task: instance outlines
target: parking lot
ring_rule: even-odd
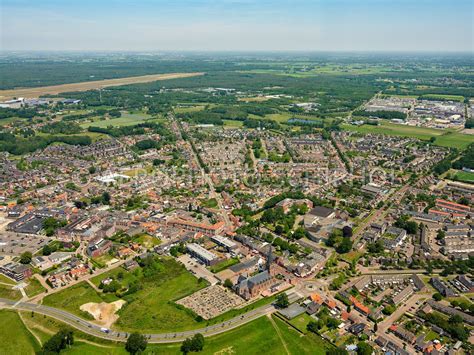
[[[27,251],[34,253],[40,249],[51,241],[51,239],[45,236],[37,236],[25,235],[13,233],[8,233],[0,235],[0,255],[8,255],[17,256]]]

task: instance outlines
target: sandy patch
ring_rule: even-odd
[[[81,305],[80,308],[83,311],[87,312],[93,316],[97,324],[109,328],[119,317],[116,312],[121,309],[126,302],[123,300],[119,300],[111,303],[101,302],[103,303],[94,303],[92,302]]]

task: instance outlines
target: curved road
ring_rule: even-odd
[[[126,342],[129,333],[111,330],[107,333],[101,332],[101,327],[93,323],[87,321],[66,311],[47,306],[24,302],[16,301],[0,298],[0,308],[39,313],[59,320],[85,333],[101,338],[113,341]],[[256,319],[264,315],[277,311],[273,305],[265,305],[221,323],[198,329],[180,332],[155,334],[144,334],[148,339],[148,343],[166,343],[181,342],[185,339],[197,333],[200,333],[207,337],[225,332],[240,326]]]

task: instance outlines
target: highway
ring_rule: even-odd
[[[101,327],[95,324],[66,311],[51,307],[27,302],[16,301],[0,298],[0,309],[8,309],[20,311],[33,312],[45,315],[58,320],[87,334],[104,339],[121,342],[126,342],[129,333],[122,331],[116,331],[111,329],[108,333],[101,331]],[[197,329],[179,332],[152,334],[144,334],[148,339],[148,343],[170,343],[181,342],[185,339],[199,332],[206,337],[223,333],[250,322],[262,316],[276,312],[276,308],[272,304],[262,306],[223,322]],[[299,296],[295,293],[290,293],[289,298],[290,302],[296,301]]]

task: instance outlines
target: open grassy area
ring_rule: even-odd
[[[474,173],[470,172],[462,171],[457,171],[454,177],[455,177],[455,181],[456,180],[469,183],[474,183]]]
[[[237,258],[232,258],[225,260],[210,267],[210,271],[214,273],[217,273],[221,271],[230,267],[231,266],[239,263],[239,259]]]
[[[16,284],[14,280],[11,279],[2,274],[0,274],[0,283],[5,283],[9,284],[14,285]]]
[[[40,349],[40,345],[38,342],[25,326],[16,312],[5,310],[0,310],[0,354],[33,354]]]
[[[203,105],[192,105],[194,106],[189,106],[175,107],[174,109],[175,113],[189,113],[201,111],[207,106]]]
[[[289,323],[305,334],[308,332],[307,327],[308,323],[314,319],[310,317],[307,313],[304,313],[300,315],[289,321]]]
[[[129,331],[139,330],[145,332],[162,332],[198,328],[204,324],[197,322],[193,313],[174,304],[174,302],[208,285],[204,280],[199,280],[186,270],[183,265],[170,258],[161,258],[152,271],[139,268],[129,273],[120,267],[92,279],[93,283],[98,286],[102,280],[111,277],[125,285],[135,282],[140,283],[141,289],[134,293],[123,297],[128,302],[119,312],[120,317],[114,327]]]
[[[129,126],[145,122],[147,120],[149,120],[153,117],[144,113],[122,113],[121,117],[105,120],[97,120],[93,122],[88,122],[81,124],[81,127],[86,128],[92,126],[96,127],[105,128],[109,126],[121,127],[122,126]]]
[[[161,244],[161,240],[158,238],[145,233],[136,236],[134,236],[134,241],[138,243],[148,249],[149,249],[160,244]]]
[[[224,128],[238,128],[243,127],[243,121],[231,120],[223,120],[224,124]]]
[[[206,338],[202,354],[260,354],[264,353],[297,355],[302,354],[323,354],[333,346],[317,335],[310,333],[303,335],[275,316],[271,319],[264,316],[251,322],[219,335]],[[31,354],[40,347],[37,340],[33,337],[32,333],[43,343],[59,330],[65,326],[62,322],[36,313],[22,312],[23,323],[17,313],[10,311],[0,311],[0,318],[7,321],[2,322],[4,330],[0,332],[0,353],[13,354]],[[75,341],[73,346],[63,351],[64,354],[101,354],[116,355],[127,354],[122,343],[116,343],[91,336],[74,330]],[[171,354],[176,355],[181,354],[179,342],[178,344],[149,344],[144,354]],[[9,341],[13,335],[20,340],[16,343]]]
[[[93,319],[89,313],[80,310],[80,306],[86,303],[93,302],[97,303],[104,302],[111,302],[118,299],[113,295],[106,295],[98,294],[90,285],[85,282],[81,282],[76,285],[72,286],[53,294],[46,296],[43,300],[43,304],[49,306],[63,309],[86,319]]]
[[[346,124],[342,125],[343,129],[366,134],[370,133],[375,134],[382,134],[415,138],[422,140],[429,140],[433,137],[435,137],[435,145],[460,149],[461,150],[466,149],[468,145],[474,142],[474,136],[451,131],[431,128],[417,127],[395,124],[387,122],[382,122],[379,126],[367,125],[358,126]]]
[[[29,297],[33,297],[45,291],[45,289],[41,284],[36,278],[30,278],[28,281],[28,285],[25,289],[25,291],[28,296]]]
[[[20,300],[22,297],[20,291],[12,289],[12,286],[6,285],[4,284],[0,284],[0,298],[4,298],[12,300]]]

